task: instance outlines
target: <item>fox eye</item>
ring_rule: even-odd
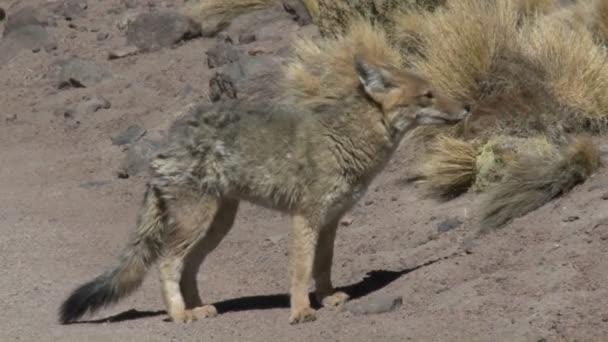
[[[424,92],[424,97],[428,98],[429,99],[433,99],[434,97],[434,96],[433,92],[429,90],[429,92],[428,90],[425,94]]]

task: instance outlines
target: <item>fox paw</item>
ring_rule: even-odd
[[[206,305],[198,307],[192,309],[188,309],[178,314],[171,315],[172,322],[184,323],[188,323],[193,322],[198,320],[217,316],[217,312],[216,308],[212,305]]]
[[[292,312],[289,321],[290,324],[296,324],[300,323],[309,322],[316,320],[316,311],[309,307],[307,307],[302,309],[296,310],[292,310]]]
[[[205,305],[203,306],[197,307],[186,311],[187,316],[189,316],[190,321],[195,321],[200,319],[200,320],[217,316],[218,315],[217,310],[214,305]]]
[[[337,291],[332,294],[328,296],[323,297],[320,301],[324,307],[337,307],[342,305],[347,302],[350,297],[349,296],[349,295],[341,291]]]

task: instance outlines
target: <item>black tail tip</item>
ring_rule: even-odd
[[[87,313],[91,313],[103,306],[108,304],[114,300],[114,291],[112,290],[112,286],[108,286],[107,278],[101,277],[81,286],[72,292],[68,298],[63,303],[59,311],[59,320],[60,324],[68,324],[77,320]]]

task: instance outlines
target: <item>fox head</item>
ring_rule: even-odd
[[[390,129],[401,135],[414,128],[421,125],[456,124],[470,115],[471,106],[451,99],[439,92],[424,78],[414,73],[388,66],[379,66],[368,63],[358,56],[355,59],[355,68],[364,92],[379,106]]]

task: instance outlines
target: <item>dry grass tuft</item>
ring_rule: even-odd
[[[312,17],[313,18],[318,18],[320,14],[320,9],[318,0],[302,0],[306,8]]]
[[[345,35],[334,38],[327,38],[316,41],[304,39],[295,42],[294,51],[294,58],[284,67],[284,84],[285,92],[294,99],[297,104],[308,106],[331,105],[357,94],[359,81],[353,65],[354,57],[358,55],[372,63],[397,67],[402,64],[401,55],[390,43],[386,33],[381,27],[372,24],[364,18],[360,18],[351,22]]]
[[[439,135],[432,143],[430,147],[430,153],[421,167],[420,173],[424,178],[423,182],[429,194],[445,198],[450,198],[461,194],[467,191],[474,182],[476,173],[476,149],[473,143],[444,135]]]
[[[560,105],[571,109],[576,117],[571,118],[578,126],[591,124],[595,127],[602,126],[608,123],[608,54],[605,48],[595,44],[593,34],[582,26],[570,27],[551,17],[546,17],[530,25],[521,32],[518,40],[522,50],[528,59],[545,70],[546,76],[545,81]]]
[[[472,100],[477,99],[482,80],[486,80],[497,59],[503,51],[509,49],[517,32],[518,13],[516,4],[511,1],[491,1],[461,0],[448,2],[446,6],[438,8],[434,12],[416,11],[395,18],[394,30],[404,37],[403,32],[411,32],[413,28],[411,23],[414,22],[419,26],[417,32],[419,41],[423,46],[422,56],[412,56],[411,64],[423,74],[430,78],[434,84],[449,95],[464,100]],[[414,15],[418,19],[411,19]]]
[[[191,15],[204,24],[208,20],[215,20],[228,21],[242,14],[270,7],[280,3],[280,0],[200,0],[189,6],[188,11]]]
[[[540,14],[547,14],[555,11],[559,9],[561,5],[559,0],[518,0],[518,12],[525,16],[532,16]]]
[[[353,18],[362,17],[372,20],[384,26],[388,29],[391,22],[390,18],[395,11],[413,8],[423,8],[429,10],[433,9],[444,4],[446,0],[305,0],[307,3],[307,7],[312,8],[318,15],[313,15],[322,35],[328,37],[335,37],[343,34]]]

